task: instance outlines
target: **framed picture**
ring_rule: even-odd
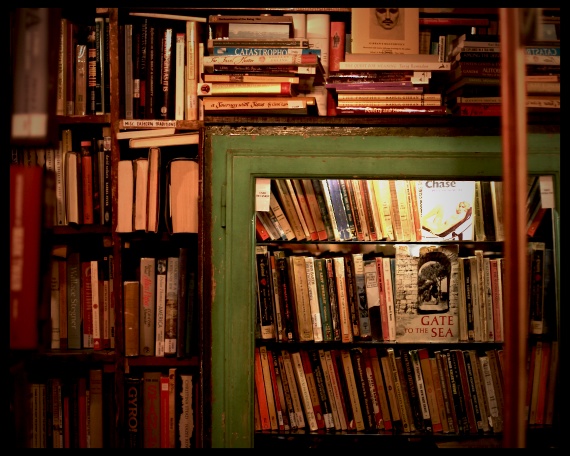
[[[383,53],[402,54],[419,54],[419,8],[352,8],[351,25],[351,53],[358,53],[379,54]]]

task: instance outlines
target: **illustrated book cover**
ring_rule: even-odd
[[[421,221],[422,241],[434,242],[454,240],[459,241],[469,241],[474,240],[474,223],[475,215],[473,209],[475,193],[475,181],[431,180],[419,180],[416,182],[417,196]]]
[[[458,291],[459,279],[458,256],[459,248],[457,244],[437,245],[397,244],[395,256],[396,270],[395,274],[396,328],[396,342],[401,343],[415,342],[444,343],[457,342],[459,326],[458,303]]]
[[[384,53],[399,54],[419,54],[419,8],[352,8],[352,17],[351,52],[357,53],[380,54]]]

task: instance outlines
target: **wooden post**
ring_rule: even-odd
[[[527,241],[525,229],[526,223],[527,157],[527,122],[524,47],[521,43],[521,10],[517,8],[500,8],[501,66],[502,127],[504,202],[504,214],[505,240],[504,244],[505,272],[504,306],[505,324],[504,353],[505,357],[504,387],[504,415],[503,448],[524,448],[526,443],[526,427],[525,414],[527,337],[529,315],[527,293],[527,264],[526,259]]]

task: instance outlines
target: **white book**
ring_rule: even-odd
[[[185,90],[185,50],[186,44],[185,33],[176,33],[175,40],[175,53],[176,57],[175,68],[175,120],[184,120],[185,116],[185,107],[186,103]]]
[[[308,292],[312,321],[314,342],[323,342],[323,337],[322,324],[319,303],[317,293],[317,289],[315,272],[314,261],[314,257],[310,256],[305,256],[305,263],[307,276]]]
[[[147,227],[147,193],[148,187],[148,159],[144,157],[140,157],[134,160],[134,181],[135,185],[134,202],[133,228],[135,231],[140,230],[145,231]]]
[[[129,148],[138,148],[159,147],[163,146],[186,145],[199,144],[199,133],[195,132],[190,133],[181,133],[155,137],[137,138],[133,138],[129,139]]]
[[[173,127],[160,128],[156,128],[141,130],[132,130],[120,131],[116,133],[116,138],[120,140],[120,139],[143,138],[153,137],[168,136],[176,134],[176,129],[173,125]]]
[[[168,258],[167,263],[166,300],[165,305],[165,340],[164,345],[165,355],[175,355],[177,352],[177,340],[178,336],[177,332],[178,324],[178,295],[179,273],[179,259],[176,255]]]
[[[164,357],[165,337],[164,339],[165,321],[166,291],[166,282],[167,262],[167,258],[158,258],[156,262],[156,327],[155,356],[160,357]]]
[[[133,215],[134,179],[133,164],[132,160],[120,160],[118,164],[117,175],[118,182],[117,187],[117,209],[117,219],[116,232],[133,232]],[[77,167],[70,163],[69,167],[72,171]]]

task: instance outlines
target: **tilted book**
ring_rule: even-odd
[[[395,294],[396,308],[396,341],[401,342],[429,342],[433,343],[450,342],[457,342],[459,329],[458,304],[458,244],[452,244],[435,246],[404,244],[398,244],[396,248]]]
[[[419,179],[416,183],[416,190],[421,220],[421,225],[422,240],[432,242],[443,240],[474,240],[474,216],[473,209],[475,198],[475,181],[435,180],[423,181]]]
[[[351,18],[351,28],[352,52],[374,54],[390,53],[395,54],[419,54],[419,8],[353,8]]]

